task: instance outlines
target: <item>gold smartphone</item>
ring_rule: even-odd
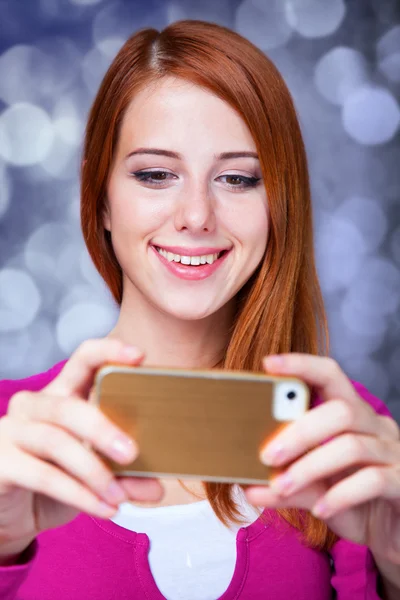
[[[186,479],[245,484],[267,484],[281,469],[274,469],[261,463],[259,453],[273,437],[290,422],[302,416],[310,406],[310,391],[307,385],[297,378],[218,369],[206,370],[194,370],[107,365],[98,370],[90,401],[96,404],[105,415],[138,443],[139,455],[131,464],[122,465],[108,457],[100,457],[116,475]]]

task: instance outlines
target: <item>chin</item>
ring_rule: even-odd
[[[193,301],[189,301],[184,304],[182,303],[171,305],[163,304],[162,306],[158,304],[158,308],[165,314],[169,315],[174,318],[186,321],[194,321],[203,319],[214,314],[222,308],[219,304],[217,307],[204,306],[194,305]]]

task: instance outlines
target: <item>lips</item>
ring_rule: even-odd
[[[179,246],[168,246],[160,244],[150,244],[156,248],[160,248],[168,252],[182,256],[198,256],[219,253],[232,249],[225,246],[217,247],[200,247],[194,248]]]
[[[202,280],[212,275],[225,261],[230,252],[225,248],[220,248],[219,251],[222,254],[210,264],[190,265],[174,261],[170,261],[157,250],[157,247],[169,252],[176,254],[180,254],[174,250],[186,251],[191,250],[191,254],[183,254],[179,256],[202,256],[205,250],[214,250],[214,254],[219,249],[215,248],[201,248],[191,249],[179,247],[173,247],[150,245],[153,251],[163,265],[167,268],[169,272],[181,279],[192,280]]]

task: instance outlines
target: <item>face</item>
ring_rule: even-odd
[[[158,310],[180,319],[190,320],[205,318],[224,309],[253,273],[263,257],[268,237],[268,210],[266,193],[254,142],[245,122],[228,104],[208,91],[184,80],[169,77],[137,94],[129,106],[123,121],[108,186],[107,211],[103,225],[111,232],[114,251],[123,271],[124,295],[134,298],[138,295]],[[227,153],[237,153],[237,156],[220,156]]]

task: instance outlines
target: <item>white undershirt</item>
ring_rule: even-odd
[[[207,499],[189,504],[150,508],[138,507],[127,502],[120,505],[118,512],[111,520],[122,527],[140,533],[146,533],[150,540],[149,561],[151,572],[160,591],[169,600],[187,600],[187,590],[191,589],[191,600],[214,600],[225,592],[233,576],[236,560],[236,537],[238,529],[255,521],[261,512],[247,503],[242,490],[236,486],[233,497],[239,505],[241,514],[245,517],[241,525],[231,525],[229,529],[219,521]]]

